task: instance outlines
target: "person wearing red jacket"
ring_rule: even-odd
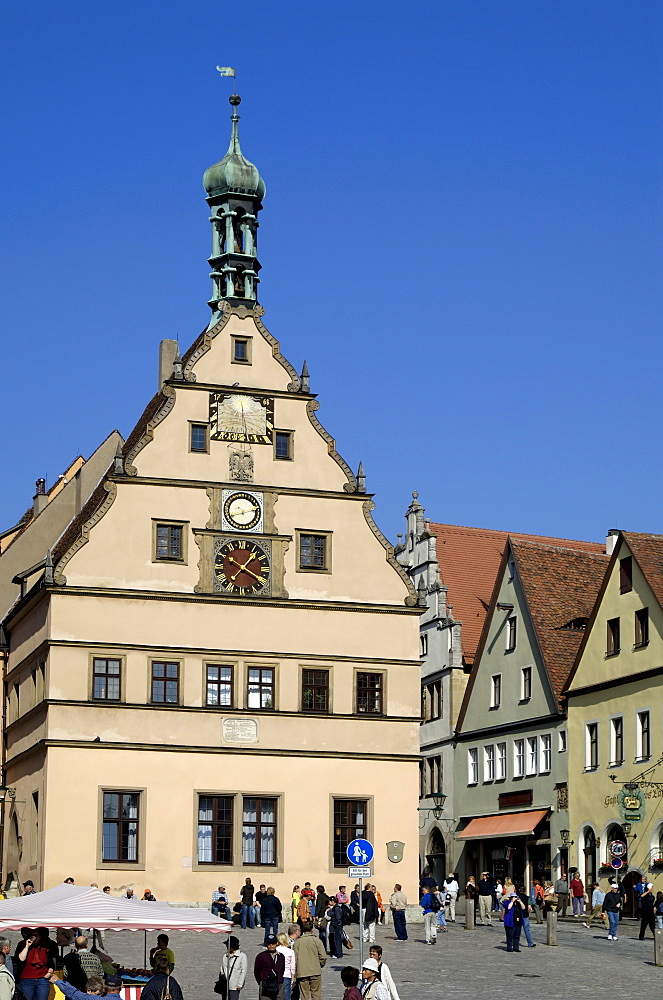
[[[577,871],[570,883],[570,887],[572,898],[573,916],[578,917],[584,915],[585,909],[585,892],[583,883]]]

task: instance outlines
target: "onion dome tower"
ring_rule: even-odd
[[[256,166],[245,158],[241,150],[238,131],[239,116],[236,110],[242,99],[234,93],[228,100],[233,107],[231,136],[228,150],[224,158],[206,170],[203,181],[211,211],[210,219],[213,230],[212,253],[209,259],[213,289],[209,304],[214,313],[219,310],[219,302],[223,300],[252,307],[257,301],[258,272],[261,266],[257,258],[257,214],[262,208],[262,200],[265,194],[265,184]]]

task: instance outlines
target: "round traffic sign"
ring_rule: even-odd
[[[620,869],[623,865],[623,861],[619,858],[615,857],[613,857],[611,862],[611,866],[616,870]]]
[[[352,841],[347,848],[347,857],[351,865],[360,866],[364,866],[370,864],[374,855],[374,849],[372,844],[366,840],[358,838]]]
[[[613,840],[609,845],[609,850],[612,856],[618,858],[622,858],[626,853],[627,849],[627,845],[623,842],[618,840]]]

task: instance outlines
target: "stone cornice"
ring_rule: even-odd
[[[107,495],[95,512],[82,524],[78,538],[71,544],[58,561],[53,577],[54,583],[58,586],[65,586],[66,580],[63,571],[69,561],[80,548],[88,542],[90,529],[101,519],[113,503],[117,494],[117,487],[114,482],[107,480],[102,483]]]
[[[372,512],[375,508],[375,504],[372,499],[368,498],[364,501],[363,510],[366,522],[371,529],[373,533],[383,546],[385,550],[387,562],[394,568],[405,584],[409,593],[404,602],[406,606],[412,608],[417,607],[418,603],[417,595],[415,589],[409,576],[405,570],[395,558],[393,546],[389,542],[377,525],[372,516]],[[418,609],[420,615],[429,609],[422,607]]]
[[[197,489],[225,488],[235,490],[239,488],[238,483],[233,481],[192,480],[184,479],[169,479],[153,477],[136,476],[131,478],[110,475],[109,479],[118,484],[134,484]],[[364,502],[373,497],[373,494],[363,494],[292,487],[276,486],[253,482],[245,485],[250,489],[278,494],[329,499],[351,500]]]

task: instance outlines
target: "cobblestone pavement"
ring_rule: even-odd
[[[531,1000],[534,994],[545,995],[546,1000],[595,999],[601,987],[615,996],[659,995],[663,989],[663,969],[653,965],[654,947],[650,932],[644,942],[637,939],[639,924],[632,920],[623,921],[618,942],[609,942],[602,927],[584,928],[578,919],[559,923],[557,948],[545,946],[545,926],[532,924],[532,937],[538,947],[529,949],[524,941],[521,954],[506,953],[503,926],[495,921],[492,928],[479,927],[473,932],[465,931],[462,923],[451,924],[447,933],[439,935],[436,946],[425,945],[422,925],[410,925],[408,942],[396,942],[392,927],[378,927],[377,941],[382,947],[402,1000],[457,998],[464,1000],[503,1000]],[[225,935],[174,932],[170,936],[177,964],[175,975],[183,989],[185,1000],[214,1000],[213,989]],[[341,1000],[343,992],[339,971],[344,964],[359,965],[358,933],[355,925],[348,930],[355,949],[346,953],[346,961],[329,958],[323,972],[323,1000]],[[143,964],[143,932],[106,932],[106,943],[117,960],[123,960],[131,967]],[[263,930],[237,931],[252,970],[254,956],[261,948]],[[250,973],[243,997],[247,1000],[257,1000],[257,986]],[[149,934],[148,949],[154,942],[156,935]]]

